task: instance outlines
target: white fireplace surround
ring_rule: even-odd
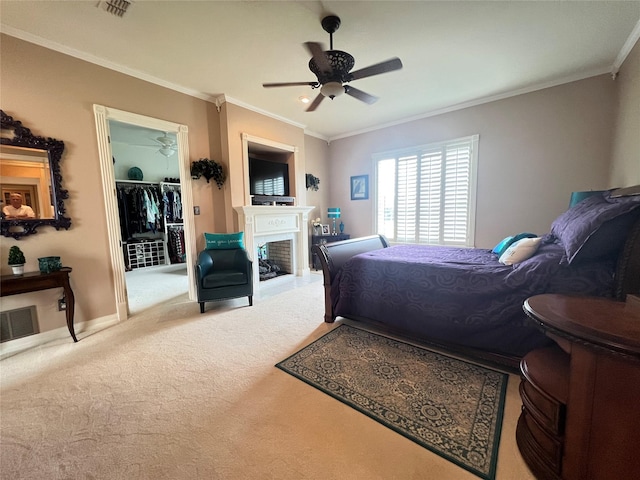
[[[305,276],[310,274],[309,257],[308,233],[307,229],[309,212],[313,210],[314,206],[271,206],[257,205],[251,206],[234,207],[239,217],[239,226],[243,229],[245,248],[253,264],[253,272],[254,292],[260,287],[257,249],[258,245],[263,243],[283,240],[290,240],[292,245],[292,272],[297,276]]]

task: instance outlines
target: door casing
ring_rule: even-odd
[[[193,194],[190,179],[188,140],[188,126],[95,104],[93,108],[96,125],[98,149],[99,153],[109,243],[110,259],[112,268],[118,321],[127,319],[129,313],[125,274],[125,267],[121,244],[121,238],[115,179],[110,142],[109,121],[116,121],[176,134],[183,214],[187,270],[189,281],[189,300],[195,300],[196,296],[194,268],[197,253],[194,224]]]

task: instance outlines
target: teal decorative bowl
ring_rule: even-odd
[[[141,169],[137,167],[133,167],[128,170],[128,178],[131,180],[142,181],[143,179],[143,173]]]
[[[61,261],[59,256],[51,256],[49,257],[44,257],[38,258],[39,265],[39,269],[41,273],[49,273],[59,271],[62,267]]]

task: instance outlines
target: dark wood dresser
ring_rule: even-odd
[[[533,473],[540,479],[599,480],[640,478],[640,333],[640,305],[633,301],[621,302],[603,298],[555,295],[550,294],[531,297],[524,303],[524,311],[556,342],[556,346],[532,351],[522,359],[520,393],[523,405],[516,432],[516,439],[521,454]]]

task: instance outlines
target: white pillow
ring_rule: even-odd
[[[533,256],[539,247],[541,242],[541,237],[534,238],[525,238],[515,242],[499,257],[499,262],[506,265],[513,265],[521,262]]]

